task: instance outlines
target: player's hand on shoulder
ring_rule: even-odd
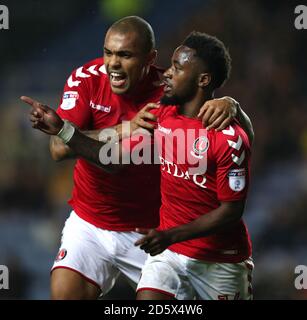
[[[141,128],[149,130],[153,130],[155,127],[155,122],[157,121],[157,117],[152,113],[151,114],[150,110],[159,108],[159,105],[154,103],[148,103],[146,106],[141,109],[131,121],[130,124],[131,131],[132,133],[136,130]]]
[[[29,118],[32,124],[32,127],[46,133],[50,135],[57,135],[62,128],[64,123],[63,121],[57,114],[53,109],[29,97],[23,96],[20,99],[32,107],[30,111]]]
[[[228,127],[237,114],[237,109],[238,105],[237,101],[230,97],[224,97],[222,98],[209,100],[202,106],[198,115],[199,118],[202,119],[203,126],[209,130],[213,128],[219,131],[223,130]]]

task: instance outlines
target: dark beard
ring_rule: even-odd
[[[168,96],[164,95],[160,100],[160,104],[165,105],[180,105],[182,103],[182,99],[181,99],[177,96],[176,95],[172,96]]]

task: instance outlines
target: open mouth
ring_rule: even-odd
[[[172,88],[168,81],[165,79],[163,81],[164,87],[164,91],[165,93],[171,91]]]
[[[167,83],[164,83],[164,91],[165,93],[171,91],[172,87]]]
[[[125,86],[125,85],[127,81],[127,77],[124,73],[114,72],[110,72],[110,81],[112,86],[115,87],[121,87]]]

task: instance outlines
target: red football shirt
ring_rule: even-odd
[[[155,139],[160,146],[162,205],[160,211],[160,229],[167,229],[190,222],[218,207],[220,202],[242,200],[246,198],[249,181],[249,172],[250,146],[247,136],[243,130],[237,123],[233,123],[230,127],[220,133],[213,130],[208,131],[203,128],[201,121],[177,114],[177,107],[161,107],[159,118],[159,124]],[[198,259],[217,262],[240,262],[251,256],[251,244],[247,229],[242,219],[237,224],[207,237],[199,238],[177,243],[169,247],[170,250]],[[168,152],[171,144],[173,151]],[[173,138],[178,135],[178,139]]]
[[[97,167],[82,159],[78,159],[74,171],[74,185],[72,197],[69,203],[81,218],[98,227],[110,230],[119,231],[133,230],[137,227],[156,227],[159,222],[160,193],[159,189],[160,177],[159,169],[155,166],[129,166],[117,175],[107,173]],[[162,71],[153,66],[135,96],[117,95],[112,93],[102,57],[88,63],[74,71],[68,79],[64,89],[63,97],[57,111],[62,118],[71,121],[83,130],[95,130],[114,126],[124,120],[131,120],[137,112],[149,102],[159,102],[163,88],[160,84]]]
[[[161,106],[160,109],[150,111],[158,116],[158,127],[155,131],[155,137],[154,141],[158,149],[160,160],[162,205],[160,211],[160,224],[159,229],[163,230],[186,224],[219,207],[221,202],[244,200],[246,197],[249,183],[250,159],[250,146],[247,136],[241,127],[235,122],[221,133],[214,130],[208,131],[202,127],[201,121],[178,114],[176,106]],[[209,236],[185,241],[171,245],[168,249],[190,257],[207,261],[231,263],[241,262],[251,256],[251,244],[248,231],[242,219],[234,225]],[[137,150],[139,138],[130,144],[131,150]],[[124,140],[124,148],[127,149],[127,144]]]

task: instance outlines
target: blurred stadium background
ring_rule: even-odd
[[[69,212],[66,202],[70,195],[72,183],[71,179],[73,162],[54,163],[50,158],[48,150],[48,137],[31,129],[28,120],[27,107],[18,100],[20,95],[30,95],[56,108],[61,96],[63,86],[72,69],[102,54],[102,45],[106,29],[115,20],[126,15],[137,14],[147,19],[152,25],[156,33],[160,65],[167,67],[173,50],[188,33],[195,29],[217,35],[228,46],[233,59],[233,68],[231,80],[217,95],[230,95],[236,98],[252,119],[256,134],[253,156],[253,178],[245,218],[252,236],[255,262],[254,287],[256,299],[307,299],[307,290],[296,290],[294,286],[294,267],[301,264],[307,265],[307,111],[306,69],[307,30],[298,31],[294,27],[294,10],[296,3],[291,1],[195,0],[168,1],[162,0],[65,0],[49,2],[40,0],[12,1],[0,1],[10,9],[10,30],[0,30],[0,243],[0,265],[8,265],[10,272],[10,290],[0,290],[0,299],[49,299],[49,269],[57,252],[62,226]],[[107,298],[112,299],[124,299],[133,298],[133,292],[121,280]]]

